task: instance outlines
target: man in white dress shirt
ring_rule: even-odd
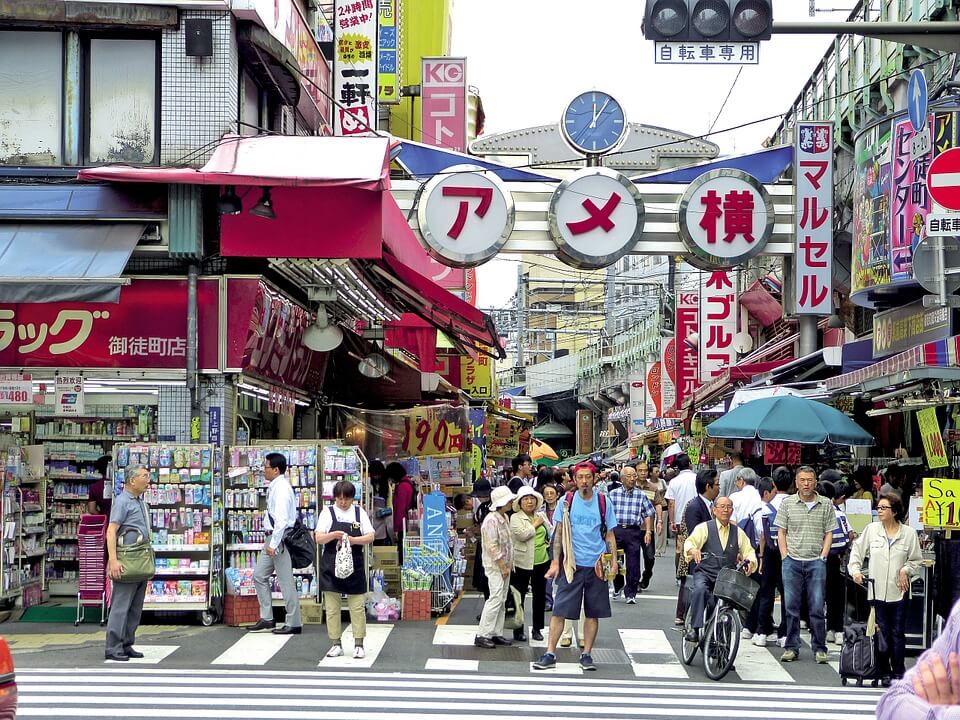
[[[285,457],[279,453],[270,453],[265,456],[264,475],[268,483],[267,502],[267,514],[264,525],[271,533],[259,555],[253,577],[260,609],[260,619],[250,631],[255,632],[271,631],[275,634],[302,634],[299,600],[290,555],[283,542],[284,533],[295,524],[297,517],[296,500],[294,492],[285,474],[287,465]],[[273,619],[271,577],[276,573],[286,610],[286,622],[283,628],[277,628]]]

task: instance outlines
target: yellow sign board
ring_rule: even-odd
[[[956,479],[936,478],[923,478],[923,487],[922,523],[927,528],[946,528],[955,529],[960,528],[960,480]]]
[[[935,408],[927,408],[916,413],[929,468],[933,469],[945,467],[949,464]]]
[[[399,18],[400,0],[378,0],[378,72],[377,76],[378,86],[378,102],[396,104],[400,102],[400,24]]]
[[[496,392],[494,368],[494,361],[486,355],[480,355],[475,359],[469,356],[461,356],[461,388],[473,399],[491,399],[496,397]]]

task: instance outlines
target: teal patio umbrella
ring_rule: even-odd
[[[782,395],[750,401],[729,412],[707,427],[708,438],[753,439],[811,444],[823,444],[827,442],[838,445],[870,446],[874,444],[874,438],[839,410],[818,401],[789,395]]]

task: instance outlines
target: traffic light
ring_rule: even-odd
[[[772,0],[646,0],[642,31],[645,39],[664,42],[752,42],[770,39],[772,27]]]

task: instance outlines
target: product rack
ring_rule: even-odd
[[[42,471],[42,448],[38,446],[20,446],[13,445],[0,452],[4,459],[2,496],[3,518],[3,537],[0,552],[0,599],[8,606],[14,605],[19,597],[22,608],[43,602],[45,539],[44,515],[45,501]]]
[[[44,442],[44,451],[48,492],[47,501],[49,523],[46,582],[51,596],[75,596],[78,591],[78,529],[81,516],[87,512],[86,504],[91,498],[90,485],[101,479],[92,466],[105,453],[102,444],[71,440],[59,442],[49,441]],[[103,491],[111,492],[106,485]]]
[[[156,575],[148,584],[144,610],[167,611],[198,611],[204,625],[211,625],[222,614],[223,534],[223,451],[211,444],[198,445],[155,443],[139,443],[114,447],[114,494],[121,492],[126,471],[138,465],[145,465],[151,472],[151,485],[146,494],[153,547],[157,557]]]

